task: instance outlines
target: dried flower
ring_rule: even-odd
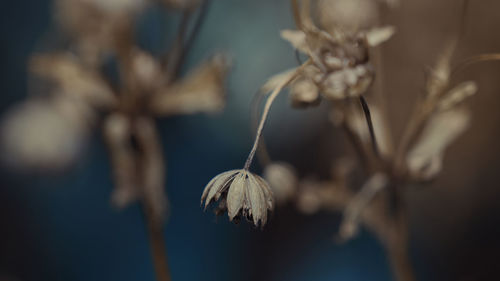
[[[359,96],[366,92],[374,78],[374,70],[370,63],[369,59],[368,48],[376,46],[387,40],[394,34],[395,28],[388,26],[351,34],[338,31],[330,33],[312,27],[304,28],[304,30],[283,30],[281,33],[282,38],[290,42],[293,47],[309,56],[311,64],[303,68],[297,80],[301,81],[305,77],[307,82],[314,82],[317,91],[311,90],[312,85],[307,84],[308,90],[308,99],[316,101],[315,92],[321,92],[324,97],[331,100],[336,100]],[[270,79],[270,81],[279,81],[280,78],[286,77],[287,72],[284,74],[280,74],[275,78]]]
[[[222,173],[212,179],[205,188],[201,198],[202,204],[205,200],[205,208],[213,202],[220,201],[216,210],[216,214],[228,210],[229,219],[237,221],[243,216],[248,220],[253,222],[255,226],[263,226],[267,221],[268,216],[267,212],[273,210],[273,196],[268,184],[259,176],[252,173],[245,169],[235,170]]]

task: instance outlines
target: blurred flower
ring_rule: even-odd
[[[213,202],[219,201],[219,206],[215,209],[219,213],[228,210],[229,219],[237,221],[243,216],[249,221],[253,222],[255,226],[262,226],[266,224],[268,215],[267,213],[273,209],[273,194],[267,183],[259,176],[252,173],[245,169],[233,170],[219,174],[211,180],[205,188],[201,198],[202,204],[205,200],[205,208]]]
[[[290,199],[294,196],[297,189],[298,179],[295,171],[291,165],[284,163],[276,162],[278,163],[272,163],[266,166],[263,175],[264,179],[268,182],[278,203],[284,203]]]
[[[5,115],[1,127],[2,158],[10,165],[16,168],[25,168],[46,171],[60,170],[67,167],[75,162],[83,149],[89,134],[89,115],[88,108],[81,104],[65,99],[60,98],[55,100],[30,100],[12,107]]]

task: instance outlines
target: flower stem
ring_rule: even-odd
[[[255,140],[253,146],[245,163],[244,167],[245,171],[249,169],[255,155],[262,133],[263,129],[269,113],[271,106],[275,99],[284,87],[296,78],[302,68],[309,64],[309,61],[305,63],[300,67],[297,70],[275,88],[271,94],[267,98],[261,118],[258,126]]]
[[[157,281],[171,281],[170,271],[168,263],[166,246],[164,240],[164,235],[163,227],[156,222],[155,217],[150,207],[147,203],[144,203],[144,211],[146,218],[146,222],[148,230],[149,240],[151,249],[151,253]]]

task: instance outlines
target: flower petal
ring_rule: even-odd
[[[393,36],[396,31],[395,27],[391,26],[386,26],[384,27],[378,27],[371,30],[367,32],[366,37],[367,42],[370,47],[375,47],[388,40]]]
[[[231,221],[236,217],[243,206],[245,197],[245,189],[248,187],[247,172],[245,171],[238,173],[234,179],[229,189],[227,196],[227,203],[228,213],[230,221]]]
[[[477,92],[477,84],[472,81],[468,81],[460,84],[448,92],[444,98],[440,102],[438,106],[439,110],[446,110],[450,109],[463,101]]]
[[[210,203],[216,194],[217,194],[223,191],[231,182],[240,170],[232,170],[220,174],[215,177],[209,183],[205,188],[205,189],[202,196],[202,202],[204,199],[204,197],[206,197],[205,204],[205,209]]]
[[[297,30],[282,30],[280,34],[283,39],[287,41],[296,49],[304,53],[308,53],[308,46],[306,40],[306,35],[303,31]]]
[[[454,109],[436,113],[429,122],[423,131],[419,140],[408,154],[407,160],[407,164],[410,170],[417,175],[422,173],[428,166],[437,167],[433,162],[437,157],[442,155],[447,147],[460,135],[469,127],[470,115],[468,111],[461,109]]]
[[[262,225],[266,224],[267,219],[267,204],[263,189],[262,190],[261,186],[254,177],[255,176],[250,176],[250,183],[246,191],[246,197],[249,203],[249,207],[251,211],[253,219],[254,224],[257,226],[260,220]]]

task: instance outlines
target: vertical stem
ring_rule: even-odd
[[[407,223],[402,223],[395,232],[393,236],[390,240],[387,246],[387,252],[391,265],[395,280],[400,281],[416,281],[416,279],[413,268],[410,258],[409,251],[408,230],[403,228],[407,228]]]
[[[143,209],[145,214],[148,231],[151,253],[157,281],[171,281],[170,270],[168,264],[167,253],[166,246],[164,240],[164,234],[163,227],[157,224],[151,208],[148,203],[144,201]]]

